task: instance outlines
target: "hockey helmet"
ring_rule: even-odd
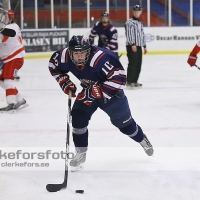
[[[107,12],[103,12],[101,15],[101,17],[109,17],[109,13]]]
[[[10,20],[13,19],[14,19],[14,12],[12,10],[8,10],[7,13]]]
[[[141,5],[136,5],[133,7],[133,11],[142,11],[142,9]]]
[[[109,13],[107,12],[103,12],[101,16],[101,21],[103,26],[107,26],[109,23]]]
[[[87,62],[89,58],[91,47],[89,42],[86,36],[75,35],[73,36],[72,37],[69,42],[69,54],[72,61],[75,65],[81,66],[87,63]],[[85,60],[81,62],[79,62],[74,59],[73,52],[83,52],[81,51],[86,51],[86,53]]]

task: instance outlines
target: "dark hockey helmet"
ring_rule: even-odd
[[[109,23],[109,13],[107,12],[103,12],[101,15],[101,21],[103,26],[107,26]]]
[[[75,36],[76,35],[72,36],[72,37],[69,42],[69,54],[72,61],[75,65],[81,66],[87,63],[87,62],[89,58],[91,47],[89,42],[86,36],[81,36],[79,35]],[[85,60],[83,62],[79,62],[75,60],[73,56],[73,52],[83,52],[81,51],[86,51],[86,53]]]
[[[107,12],[103,12],[101,15],[101,17],[109,17],[109,13]]]
[[[136,5],[133,7],[133,11],[142,11],[142,9],[141,5]]]

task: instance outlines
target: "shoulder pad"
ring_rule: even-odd
[[[113,26],[111,26],[110,29],[110,30],[112,33],[115,29],[117,32],[117,29]]]
[[[103,52],[102,49],[98,49],[97,47],[95,53],[92,57],[90,63],[90,67],[92,67],[96,68],[97,65],[100,61],[101,63],[102,58],[105,54],[104,50]]]

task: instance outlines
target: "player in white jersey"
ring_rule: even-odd
[[[24,47],[22,43],[21,32],[19,26],[15,23],[14,18],[14,14],[12,10],[8,10],[9,23],[5,27],[10,29],[15,30],[16,34],[15,37],[9,37],[4,35],[0,33],[0,86],[4,89],[5,89],[6,94],[6,98],[8,106],[4,107],[5,108],[0,108],[0,112],[7,111],[15,110],[22,106],[26,104],[26,101],[22,97],[15,86],[15,84],[14,80],[16,76],[18,71],[23,65],[24,61],[25,51]]]

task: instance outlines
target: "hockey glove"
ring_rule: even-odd
[[[67,94],[69,94],[69,90],[73,91],[72,92],[72,97],[76,97],[76,96],[75,94],[77,89],[74,83],[70,80],[68,75],[61,75],[57,78],[56,79],[64,93]]]
[[[99,86],[95,84],[96,85],[93,85],[89,88],[84,88],[81,93],[78,94],[77,99],[77,100],[82,101],[83,101],[84,104],[89,105],[96,99],[103,98],[103,94],[101,89],[100,86]]]
[[[200,47],[197,45],[196,44],[189,56],[189,57],[187,61],[188,63],[191,67],[195,65],[197,58],[197,54],[199,53],[200,49]]]
[[[0,70],[2,70],[4,65],[4,63],[0,58]]]
[[[197,59],[197,56],[195,55],[191,55],[190,53],[187,63],[188,61],[188,63],[192,68],[195,64]]]

